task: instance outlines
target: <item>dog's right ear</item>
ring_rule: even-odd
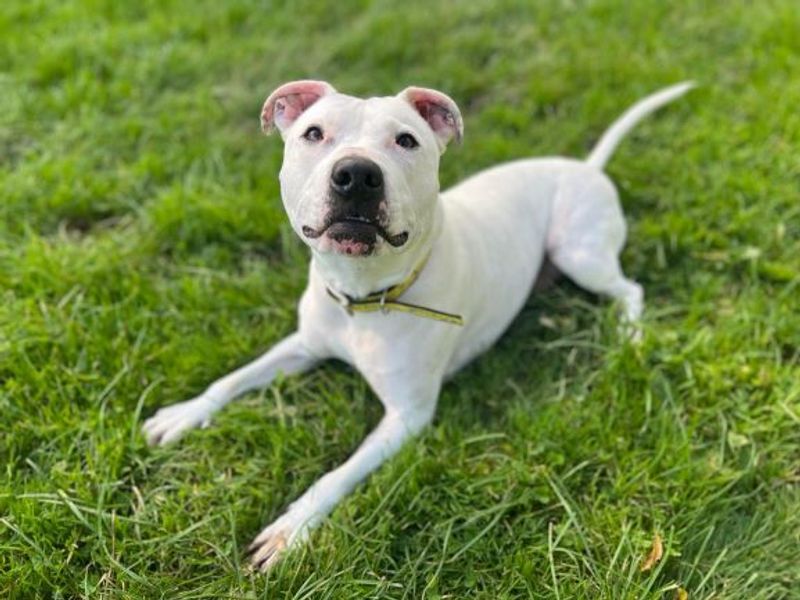
[[[261,126],[264,133],[269,134],[277,127],[281,132],[290,127],[301,114],[322,97],[337,92],[331,85],[324,81],[302,80],[284,84],[271,93],[264,103],[261,113]]]

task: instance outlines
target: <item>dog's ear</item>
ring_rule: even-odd
[[[415,87],[409,87],[401,92],[398,96],[408,102],[430,126],[440,143],[440,150],[444,151],[447,144],[454,139],[459,143],[463,138],[463,122],[459,108],[451,98],[441,92],[431,89]]]
[[[276,127],[282,132],[292,124],[301,114],[322,97],[337,92],[328,82],[309,80],[302,80],[284,84],[271,93],[264,103],[260,117],[262,130],[267,134],[271,133]]]

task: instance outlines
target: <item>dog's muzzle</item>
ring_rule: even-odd
[[[344,157],[335,163],[331,171],[328,202],[330,209],[322,228],[316,229],[309,226],[302,226],[302,233],[312,240],[325,234],[346,254],[366,255],[372,252],[379,236],[395,247],[401,247],[408,239],[408,231],[393,235],[388,232],[385,223],[385,190],[383,173],[379,165],[373,161],[363,157]]]

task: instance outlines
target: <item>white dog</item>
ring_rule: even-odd
[[[266,571],[287,548],[300,542],[360,482],[432,420],[442,382],[493,344],[505,330],[526,301],[545,257],[578,285],[618,300],[628,323],[636,322],[643,309],[642,287],[622,274],[618,257],[625,241],[626,226],[615,188],[602,169],[623,136],[644,116],[685,93],[693,84],[684,82],[648,97],[629,109],[602,137],[586,161],[563,158],[524,159],[490,168],[439,195],[438,162],[449,141],[462,138],[462,118],[454,101],[438,91],[411,87],[392,97],[361,99],[341,94],[324,81],[298,81],[282,85],[267,98],[260,117],[265,133],[277,128],[285,141],[284,162],[280,174],[283,202],[293,228],[312,251],[308,286],[300,300],[298,329],[257,360],[216,381],[200,397],[161,409],[143,425],[149,444],[170,443],[187,430],[207,423],[212,415],[241,393],[270,383],[278,373],[299,373],[327,358],[339,358],[360,370],[384,406],[386,415],[345,464],[323,476],[257,537],[251,546],[253,565]]]

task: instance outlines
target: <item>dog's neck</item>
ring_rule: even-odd
[[[411,246],[399,253],[389,253],[379,256],[353,257],[338,254],[313,252],[312,268],[316,269],[324,282],[336,293],[346,295],[354,299],[359,299],[398,284],[404,280],[426,260],[436,239],[439,235],[442,227],[443,213],[441,205],[437,202],[431,226],[423,236],[412,242]]]

